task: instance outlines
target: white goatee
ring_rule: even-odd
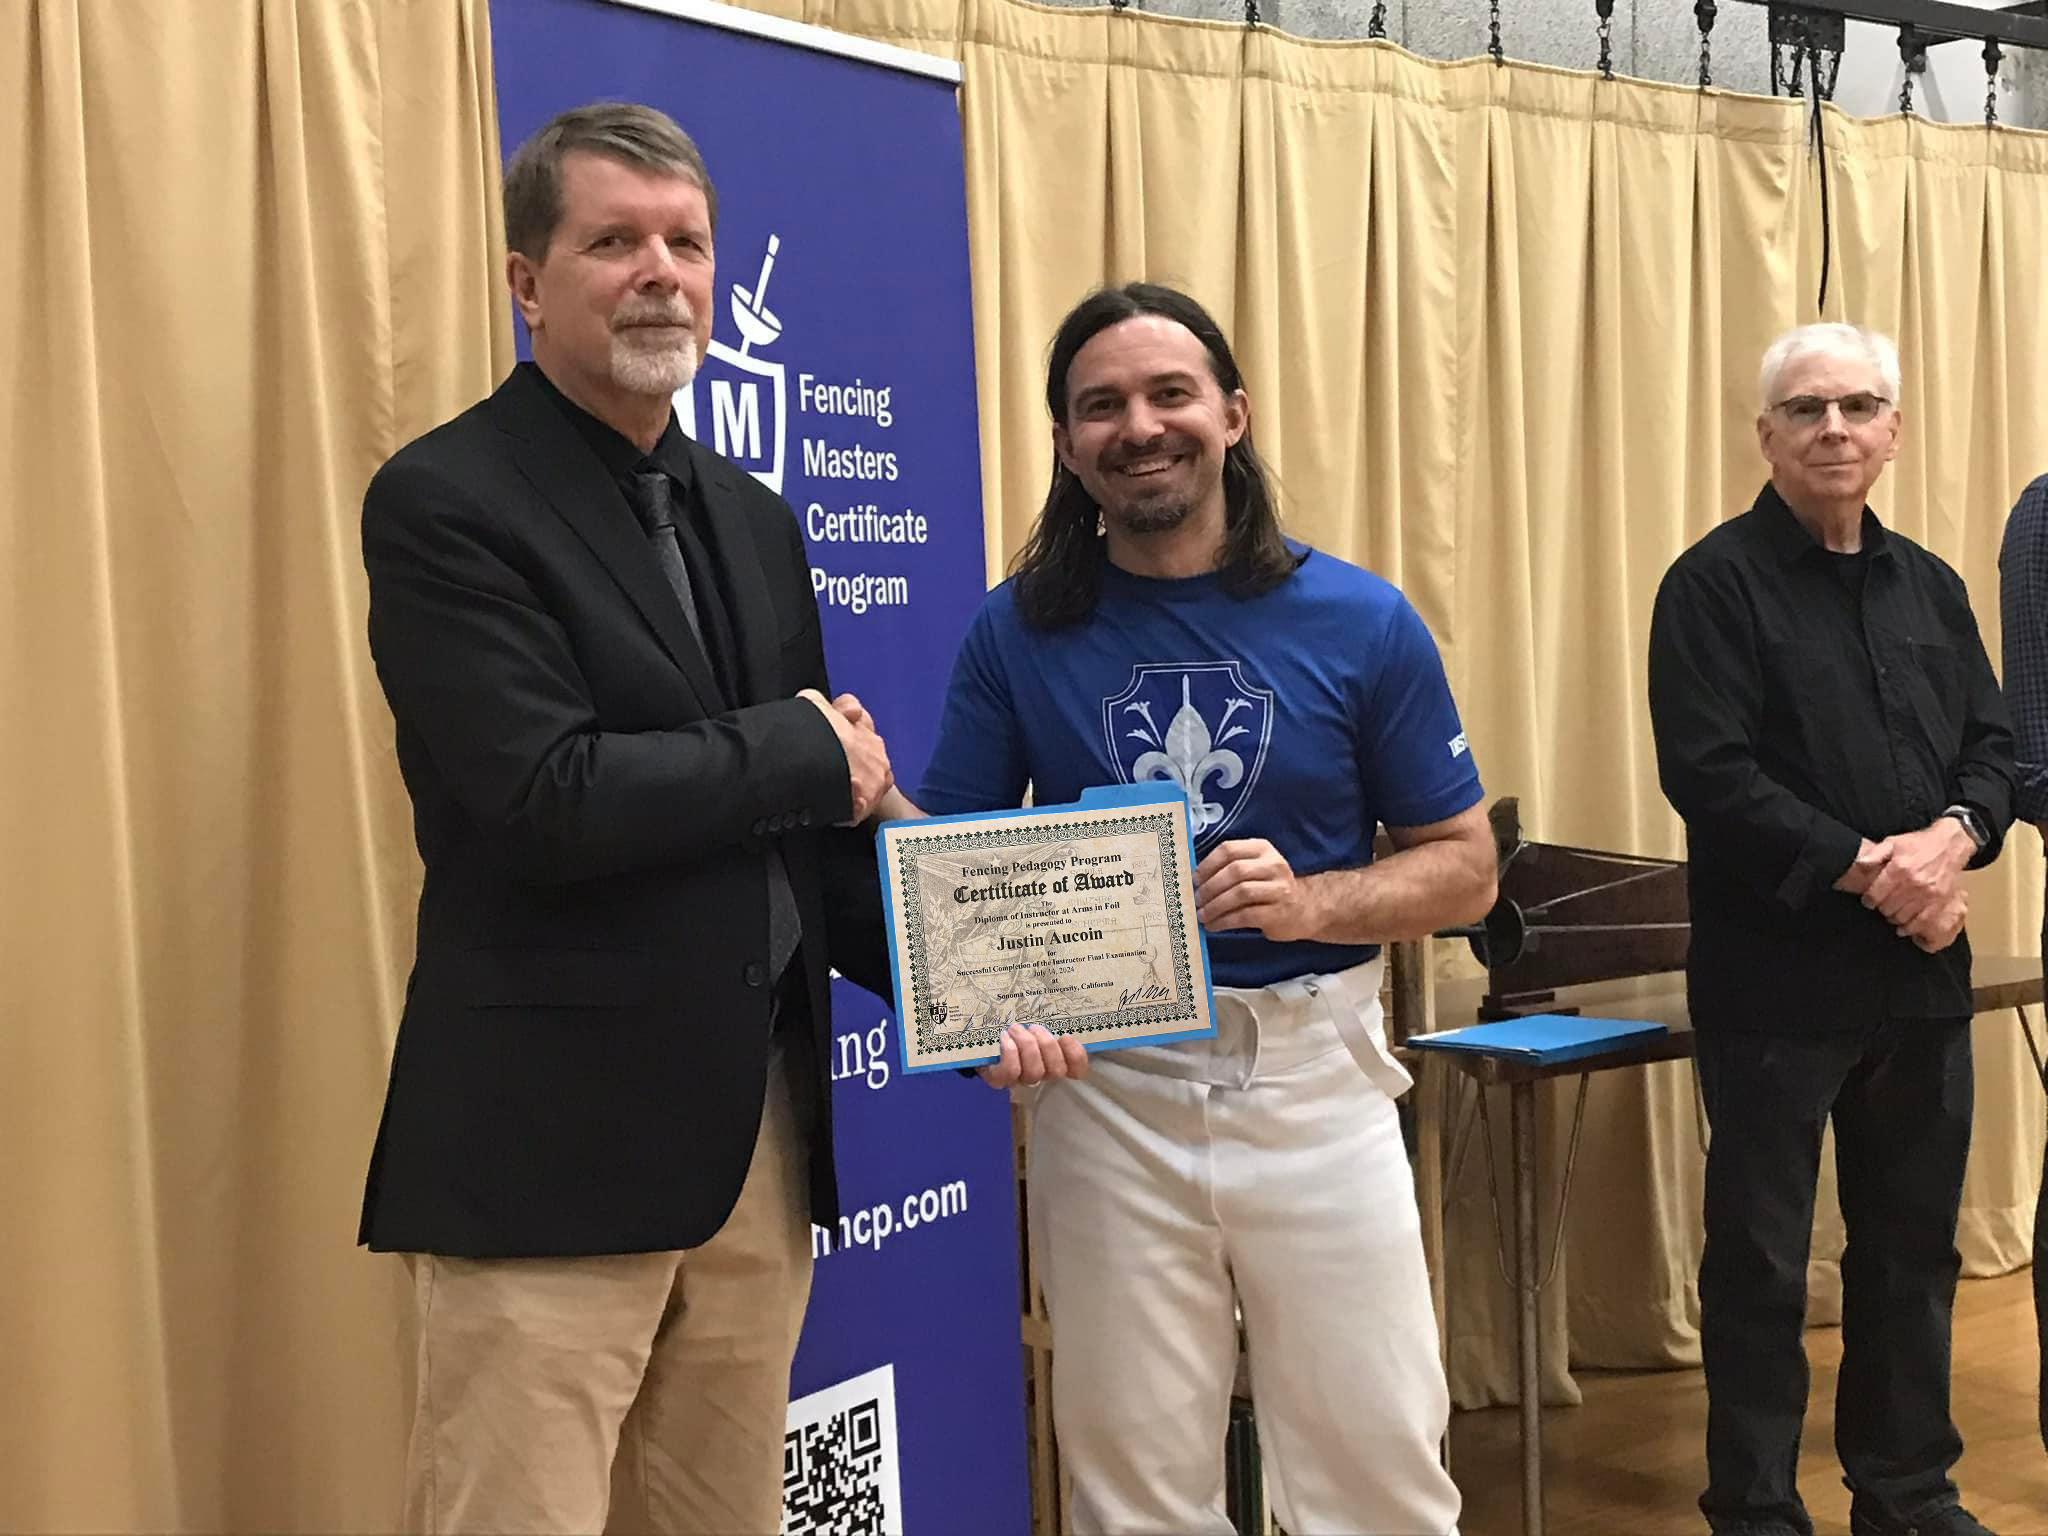
[[[646,333],[630,328],[613,332],[610,366],[614,384],[630,393],[648,395],[671,395],[687,386],[694,376],[699,360],[694,336],[686,336],[680,343],[656,346],[646,344]]]

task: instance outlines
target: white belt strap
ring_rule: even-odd
[[[1384,971],[1384,956],[1342,972],[1285,980],[1272,985],[1274,994],[1299,1006],[1306,1000],[1332,1025],[1364,1075],[1392,1099],[1398,1099],[1414,1085],[1412,1077],[1393,1056],[1384,1038],[1384,1015],[1378,1001],[1379,983]]]

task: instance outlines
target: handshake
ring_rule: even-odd
[[[884,806],[895,785],[885,743],[866,708],[849,692],[828,701],[817,689],[804,689],[798,694],[819,709],[833,729],[846,756],[850,782],[852,811],[847,825],[858,825]]]
[[[828,700],[816,689],[804,689],[798,694],[823,712],[838,738],[846,756],[852,786],[852,812],[848,825],[857,825],[873,815],[885,820],[919,817],[924,813],[895,787],[886,747],[869,713],[851,693]],[[1079,1039],[1071,1036],[1057,1037],[1042,1025],[1011,1024],[1001,1035],[999,1061],[977,1069],[977,1075],[992,1087],[1001,1089],[1087,1075],[1090,1062]]]
[[[1926,828],[1874,843],[1864,838],[1853,862],[1835,884],[1837,890],[1859,897],[1864,906],[1881,914],[1902,938],[1911,939],[1923,952],[1936,953],[1951,945],[1963,927],[1968,901],[1958,877],[1976,849],[1968,832],[1952,817],[1942,817]]]

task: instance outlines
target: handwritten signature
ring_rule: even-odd
[[[1149,983],[1140,987],[1123,989],[1119,999],[1118,1007],[1127,1007],[1137,1003],[1160,1001],[1166,1000],[1170,995],[1169,989],[1155,983]]]

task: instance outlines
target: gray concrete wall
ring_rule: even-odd
[[[1616,73],[1665,82],[1697,84],[1700,41],[1692,0],[1615,0],[1611,52]],[[1503,45],[1508,57],[1578,69],[1593,69],[1598,58],[1597,18],[1591,0],[1501,0]],[[1485,52],[1490,32],[1486,0],[1387,0],[1386,35],[1419,55],[1459,59]],[[1893,30],[1851,22],[1834,100],[1845,109],[1865,116],[1897,111],[1903,72]],[[1711,74],[1716,86],[1761,94],[1771,92],[1766,10],[1746,0],[1719,0],[1711,44]],[[1987,83],[1978,44],[1960,41],[1931,49],[1929,74],[1916,81],[1915,106],[1922,115],[1947,122],[1981,122]],[[1372,0],[1257,0],[1263,23],[1314,39],[1366,37]],[[2048,57],[2009,49],[1999,79],[1999,120],[2025,127],[2048,128]],[[1242,19],[1243,0],[1132,0],[1136,9],[1208,19]],[[1963,0],[1993,9],[2006,0]]]

